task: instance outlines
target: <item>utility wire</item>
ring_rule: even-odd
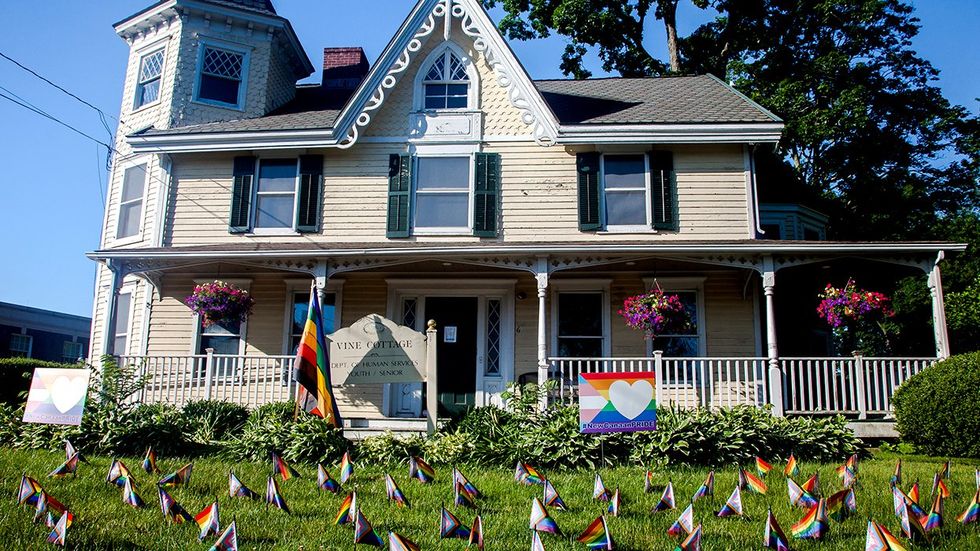
[[[110,151],[114,151],[114,147],[82,131],[67,123],[48,113],[25,102],[23,102],[0,91],[0,98],[4,98],[11,102],[46,118],[61,125],[78,134],[96,143],[105,147]]]

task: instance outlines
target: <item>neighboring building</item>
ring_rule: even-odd
[[[823,241],[827,239],[827,229],[828,217],[820,212],[799,204],[761,203],[760,208],[760,219],[763,238],[771,240],[790,240]]]
[[[22,357],[55,362],[74,363],[88,356],[91,323],[90,318],[30,307],[0,302],[0,357]]]
[[[776,275],[836,259],[891,263],[927,272],[934,299],[936,357],[948,355],[937,255],[963,246],[943,243],[856,243],[760,240],[752,157],[755,147],[774,147],[784,126],[778,118],[713,76],[533,81],[477,0],[419,0],[373,66],[359,48],[326,48],[320,86],[295,86],[314,71],[289,23],[262,0],[163,0],[114,26],[131,48],[101,247],[89,256],[100,263],[92,335],[92,356],[108,351],[140,365],[150,378],[144,400],[220,397],[255,404],[291,396],[288,371],[312,279],[336,328],[375,312],[421,330],[429,318],[456,334],[439,340],[440,398],[447,409],[498,402],[508,382],[552,377],[573,385],[578,369],[660,368],[663,403],[773,402],[778,412],[859,410],[854,398],[833,406],[806,401],[793,385],[815,384],[816,375],[779,356]],[[625,297],[656,285],[680,295],[697,321],[691,331],[648,341],[624,325],[615,313]],[[257,303],[248,323],[205,328],[183,302],[197,281],[233,280],[249,288]],[[413,384],[338,388],[342,412],[349,419],[420,415],[422,391]],[[837,362],[827,372],[847,377]],[[839,387],[828,379],[822,392]]]

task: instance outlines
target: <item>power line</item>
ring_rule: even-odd
[[[31,111],[61,125],[86,138],[96,143],[105,147],[110,151],[115,151],[111,145],[101,141],[48,113],[25,102],[23,102],[0,91],[0,98],[3,98],[21,107]]]

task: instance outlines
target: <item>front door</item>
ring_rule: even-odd
[[[425,318],[435,320],[437,327],[437,367],[440,416],[446,415],[455,416],[475,406],[476,374],[478,351],[478,310],[479,302],[477,297],[426,297],[425,302]]]

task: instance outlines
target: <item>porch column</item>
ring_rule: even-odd
[[[763,261],[762,275],[763,279],[763,286],[766,303],[767,354],[768,360],[768,376],[770,395],[770,402],[773,407],[773,414],[777,416],[784,416],[784,410],[782,388],[782,373],[779,366],[774,300],[775,276],[775,266],[771,256],[766,256]]]
[[[538,332],[537,336],[538,382],[539,386],[544,385],[548,379],[547,346],[546,317],[546,301],[549,278],[547,262],[547,258],[539,259],[538,266],[535,276],[537,283],[538,309]],[[541,408],[544,409],[547,405],[547,395],[542,392],[540,403]]]
[[[944,298],[942,286],[941,273],[939,264],[944,258],[944,252],[940,251],[937,256],[936,260],[928,274],[928,284],[932,300],[933,320],[936,354],[937,358],[942,359],[948,358],[950,354],[948,333],[944,305]]]
[[[116,333],[115,315],[117,304],[118,293],[122,283],[124,276],[121,269],[111,259],[105,263],[106,270],[108,269],[112,275],[104,313],[105,317],[103,327],[101,349],[97,358],[90,358],[95,363],[101,365],[101,356],[115,353],[113,349],[114,336]]]

